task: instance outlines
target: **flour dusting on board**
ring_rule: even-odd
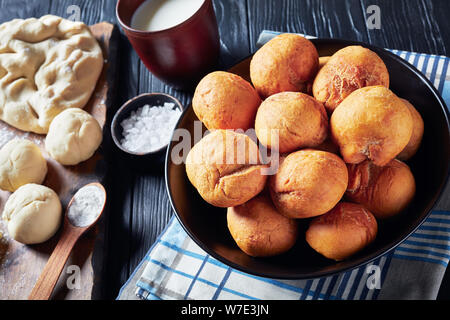
[[[67,216],[71,224],[78,227],[84,227],[88,226],[94,222],[100,214],[102,210],[105,200],[105,196],[103,191],[98,187],[94,185],[89,185],[82,188],[76,193],[72,202],[68,210]]]

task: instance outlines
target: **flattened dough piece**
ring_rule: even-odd
[[[30,131],[41,134],[47,133],[50,123],[56,115],[68,108],[83,108],[91,96],[103,66],[103,58],[101,48],[87,26],[81,22],[75,22],[51,15],[46,15],[38,19],[34,18],[26,19],[15,19],[0,25],[0,119],[15,127],[24,131]]]

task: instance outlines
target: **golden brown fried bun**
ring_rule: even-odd
[[[236,206],[244,203],[255,196],[263,190],[267,176],[261,174],[261,169],[265,166],[261,165],[259,151],[257,146],[248,136],[228,130],[215,130],[206,136],[196,144],[190,151],[186,160],[186,170],[188,178],[205,201],[215,206],[222,207],[227,207]]]
[[[319,57],[319,70],[329,61],[331,57],[329,56],[321,56],[323,57]]]
[[[336,155],[328,152],[309,149],[305,149],[290,154],[281,162],[277,173],[269,178],[269,186],[272,199],[279,212],[288,217],[293,218],[307,218],[323,214],[330,210],[337,204],[344,194],[347,187],[348,179],[347,169],[345,163]]]
[[[280,214],[267,196],[260,195],[241,205],[228,208],[227,213],[227,220],[228,228],[233,238],[240,249],[250,256],[259,257],[263,257],[277,255],[286,252],[295,244],[298,234],[297,221],[288,218]]]
[[[389,76],[387,68],[381,58],[374,52],[366,48],[359,46],[348,46],[336,52],[319,71],[313,83],[313,95],[319,101],[323,102],[327,110],[331,112],[352,92],[362,87],[380,85],[389,87]]]
[[[408,101],[404,99],[401,99],[405,104],[408,108],[411,114],[413,122],[413,129],[411,137],[407,145],[397,157],[400,160],[405,161],[410,159],[417,151],[420,146],[422,139],[424,131],[424,123],[422,118],[420,114],[412,104]]]
[[[337,155],[340,156],[340,152],[339,147],[332,139],[330,127],[327,133],[327,138],[320,144],[314,147],[315,151],[316,150],[326,151]]]
[[[350,94],[336,109],[333,113],[330,121],[332,137],[339,146],[344,160],[348,163],[359,163],[367,159],[372,160],[375,164],[383,166],[393,159],[403,150],[410,140],[413,128],[413,121],[410,112],[404,103],[391,91],[383,86],[373,86],[359,89]]]
[[[378,218],[387,218],[395,215],[402,211],[412,200],[416,190],[414,177],[407,164],[395,159],[383,167],[377,166],[369,161],[365,161],[359,164],[348,165],[349,178],[349,182],[346,194],[346,198],[354,202],[362,204]]]
[[[253,126],[256,112],[261,102],[260,97],[251,84],[239,76],[228,72],[216,71],[205,76],[198,84],[195,91],[192,102],[193,109],[198,118],[209,130],[216,129],[241,129],[246,130]]]
[[[338,261],[346,259],[361,250],[373,241],[376,237],[378,228],[376,220],[372,213],[362,206],[358,204],[345,202],[341,202],[329,212],[313,219],[306,233],[306,240],[312,248],[327,258]]]
[[[303,147],[313,147],[323,142],[327,136],[328,126],[328,117],[322,104],[315,100],[314,98],[303,93],[295,92],[282,92],[273,95],[266,99],[260,106],[256,115],[255,128],[256,134],[260,142],[265,146],[269,148],[277,148],[278,142],[278,150],[283,153],[293,151]],[[278,139],[275,138],[278,133]]]
[[[286,91],[298,91],[305,92],[307,88],[307,84],[313,81],[313,79],[317,72],[319,61],[318,53],[314,45],[308,40],[300,35],[292,34],[281,34],[272,39],[268,42],[255,53],[250,64],[250,75],[252,83],[262,98],[265,98],[276,93]]]

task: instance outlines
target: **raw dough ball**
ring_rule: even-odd
[[[327,258],[339,261],[348,258],[368,245],[376,238],[378,227],[375,217],[366,209],[362,205],[343,202],[340,203],[329,212],[312,220],[306,234],[306,240],[312,248]]]
[[[336,109],[333,113],[330,121],[332,137],[339,146],[344,160],[348,163],[359,163],[367,159],[372,160],[375,164],[383,166],[396,157],[405,147],[411,138],[413,127],[413,121],[410,112],[404,103],[391,91],[383,86],[374,86],[359,89],[350,94]]]
[[[249,200],[261,192],[264,188],[267,176],[262,174],[263,165],[261,164],[259,151],[257,145],[246,135],[227,130],[214,130],[197,143],[190,151],[186,160],[186,170],[188,178],[205,201],[215,206],[222,207],[230,207],[242,204]]]
[[[0,152],[0,188],[8,191],[13,192],[23,185],[30,183],[34,183],[41,184],[44,180],[47,173],[47,163],[38,146],[29,140],[13,139],[3,146]]]
[[[83,108],[90,98],[103,67],[103,58],[101,49],[88,27],[84,23],[71,21],[52,15],[47,15],[38,19],[32,18],[24,20],[20,19],[15,19],[0,25],[0,37],[1,41],[0,58],[0,118],[9,124],[24,131],[30,131],[42,134],[47,133],[50,123],[56,115],[65,109],[76,107]]]
[[[256,112],[261,102],[260,97],[251,84],[239,76],[231,73],[220,71],[216,71],[207,75],[201,80],[197,86],[193,97],[192,104],[195,113],[199,119],[209,130],[216,129],[241,129],[246,130],[252,127],[254,123]]]
[[[410,203],[414,196],[416,190],[414,177],[407,164],[395,159],[382,167],[374,165],[372,162],[368,161],[355,165],[348,165],[349,181],[348,188],[346,192],[346,198],[354,202],[362,204],[378,218],[387,218],[395,215],[399,213]]]
[[[26,184],[15,191],[9,198],[5,204],[2,218],[8,222],[8,231],[11,238],[25,244],[34,244],[44,242],[54,235],[60,226],[62,209],[60,201],[57,194],[52,190],[45,186],[34,184]]]
[[[359,46],[348,46],[336,52],[319,71],[313,83],[313,95],[318,101],[323,102],[327,110],[331,112],[351,93],[357,89],[368,86],[382,85],[389,88],[389,73],[382,59],[374,52],[366,48]]]
[[[278,148],[281,153],[293,151],[305,147],[313,147],[323,142],[327,136],[328,126],[328,117],[322,104],[313,98],[305,94],[296,92],[282,92],[273,95],[266,99],[261,105],[258,110],[255,123],[256,134],[260,142],[266,147],[273,148],[272,142],[272,134],[273,130],[278,130]]]
[[[298,235],[297,222],[284,216],[277,212],[270,199],[266,196],[260,195],[241,205],[227,209],[227,222],[230,233],[241,250],[250,256],[259,257],[278,255],[287,251],[295,244]]]
[[[347,188],[348,176],[346,165],[337,155],[328,152],[308,149],[304,149],[290,154],[281,162],[278,171],[275,175],[270,177],[269,187],[272,199],[279,212],[290,218],[307,218],[323,214],[332,209],[339,202]]]
[[[417,151],[420,146],[422,139],[424,131],[424,123],[422,118],[420,114],[412,104],[408,101],[404,99],[401,99],[405,104],[408,108],[411,114],[413,121],[413,129],[411,137],[407,145],[397,157],[400,160],[405,161],[410,159]]]
[[[250,73],[251,81],[262,98],[265,98],[276,93],[286,91],[297,91],[306,92],[308,84],[312,82],[317,72],[319,63],[319,58],[317,50],[312,42],[301,36],[296,34],[281,34],[272,39],[268,42],[255,53],[250,64]]]
[[[50,156],[63,165],[75,165],[90,158],[98,148],[102,141],[102,130],[97,120],[88,113],[78,108],[70,108],[60,113],[51,123],[48,134],[45,141],[45,147]]]

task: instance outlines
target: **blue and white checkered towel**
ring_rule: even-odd
[[[362,267],[336,275],[310,280],[279,280],[253,276],[231,268],[211,257],[195,244],[174,217],[120,292],[118,299],[230,299],[410,299],[435,299],[450,258],[450,208],[443,208],[438,205],[441,211],[433,211],[421,227],[393,251]],[[447,57],[392,50],[391,51],[413,64],[427,76],[439,91],[449,107],[450,105],[450,72],[449,67],[450,59]],[[278,33],[266,31],[261,34],[259,44],[264,43]],[[377,271],[381,277],[379,282],[373,277]],[[443,197],[450,197],[449,185]]]

